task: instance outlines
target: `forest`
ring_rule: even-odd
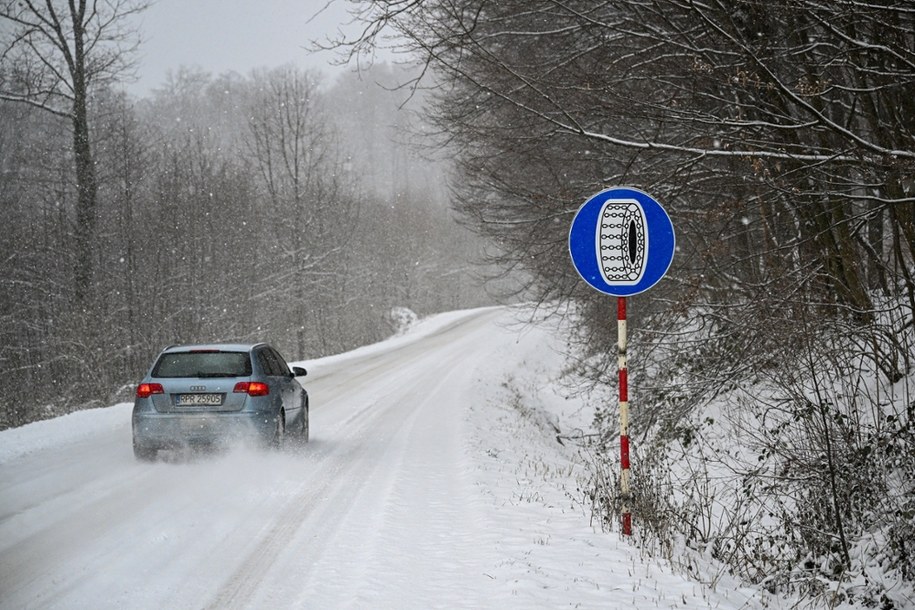
[[[36,69],[36,57],[57,58],[63,52],[52,44],[9,47],[0,66],[0,206],[5,220],[0,250],[0,429],[132,397],[132,390],[159,351],[169,344],[217,341],[270,341],[290,360],[333,354],[385,338],[398,329],[392,308],[406,308],[420,315],[490,303],[471,263],[481,256],[480,239],[458,226],[446,202],[445,165],[412,149],[409,142],[423,122],[403,102],[410,93],[393,90],[410,69],[380,65],[365,73],[347,73],[330,82],[320,74],[291,66],[216,75],[181,66],[146,98],[138,99],[123,92],[126,75],[116,72],[104,53],[129,53],[113,44],[127,34],[111,28],[138,3],[109,3],[111,22],[86,15],[85,37],[112,38],[85,59],[83,75],[69,73],[51,88],[49,72]],[[83,123],[90,157],[80,171],[78,139]],[[83,114],[74,111],[80,77],[86,83]],[[18,3],[0,3],[0,16],[8,19]]]
[[[41,415],[37,410],[85,404],[128,380],[161,344],[224,335],[271,338],[289,358],[330,353],[383,336],[389,309],[397,304],[423,311],[470,306],[486,300],[462,262],[485,251],[490,272],[517,280],[516,294],[570,323],[568,376],[595,404],[594,430],[570,436],[593,466],[583,494],[599,524],[615,529],[623,500],[632,505],[644,547],[690,569],[689,552],[706,554],[746,581],[830,609],[844,603],[892,610],[915,582],[915,28],[915,10],[909,0],[347,0],[352,14],[365,25],[354,38],[331,37],[317,44],[354,61],[391,47],[415,65],[384,75],[392,89],[417,101],[422,114],[388,128],[398,133],[428,134],[422,141],[453,161],[450,188],[400,179],[397,158],[373,129],[372,97],[354,75],[324,89],[294,68],[218,77],[179,73],[148,100],[130,100],[116,87],[119,61],[129,55],[129,36],[103,19],[71,31],[96,58],[69,54],[34,2],[0,2],[0,16],[18,25],[0,61],[0,205],[9,220],[0,241],[3,424],[12,426]],[[630,301],[633,497],[619,496],[618,422],[615,407],[616,329],[613,300],[588,288],[572,269],[567,242],[571,217],[590,195],[614,184],[639,187],[663,202],[676,226],[677,248],[672,268],[660,285]],[[142,6],[129,0],[108,0],[115,17]],[[482,242],[455,228],[443,199]],[[367,186],[350,176],[374,176]]]

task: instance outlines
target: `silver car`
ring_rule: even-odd
[[[170,346],[162,352],[137,388],[132,418],[134,456],[143,461],[156,460],[159,449],[179,449],[227,445],[237,439],[250,438],[265,446],[281,447],[287,435],[306,443],[309,435],[309,396],[296,379],[307,374],[300,366],[290,369],[283,357],[270,345],[260,344],[221,344]]]

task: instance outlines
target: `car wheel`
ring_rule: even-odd
[[[309,431],[308,424],[308,415],[307,408],[302,408],[300,414],[295,421],[295,432],[290,438],[297,448],[301,448],[307,443]]]
[[[157,460],[158,450],[154,448],[145,447],[139,444],[134,439],[133,447],[135,458],[140,461],[145,462],[153,462]]]
[[[282,449],[285,438],[285,414],[282,410],[277,416],[273,436],[270,442],[270,447],[277,450]]]

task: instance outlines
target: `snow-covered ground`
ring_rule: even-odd
[[[304,363],[310,374],[303,380],[311,395],[311,443],[303,452],[269,453],[241,448],[222,455],[147,464],[135,462],[130,446],[130,404],[78,413],[0,433],[0,608],[713,608],[730,609],[762,607],[753,592],[723,578],[712,588],[686,578],[617,535],[594,530],[576,488],[584,470],[574,450],[557,442],[553,423],[566,430],[588,420],[579,402],[562,399],[557,380],[562,361],[549,328],[522,324],[511,309],[491,308],[440,315],[418,323],[405,335],[346,354]]]

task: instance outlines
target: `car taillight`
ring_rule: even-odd
[[[238,382],[235,386],[233,391],[236,393],[245,393],[251,396],[265,396],[269,394],[269,387],[267,384],[260,382]]]
[[[164,394],[164,389],[162,385],[157,383],[142,383],[137,386],[136,396],[139,398],[146,398],[154,394]]]

